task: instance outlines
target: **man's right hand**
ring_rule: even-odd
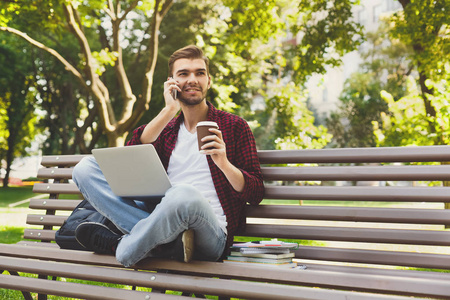
[[[177,113],[180,108],[180,104],[179,100],[173,97],[173,91],[177,91],[177,94],[181,93],[181,90],[179,86],[177,81],[171,77],[169,77],[167,81],[164,84],[164,95],[165,103],[167,108],[170,108],[170,110],[175,110],[177,111]]]
[[[180,101],[172,96],[172,90],[177,90],[178,93],[181,93],[181,90],[177,84],[177,81],[172,78],[168,78],[168,80],[164,84],[164,94],[163,92],[165,103],[166,105],[154,119],[147,124],[142,133],[140,139],[141,143],[151,143],[155,141],[164,128],[170,121],[178,112],[181,108]]]

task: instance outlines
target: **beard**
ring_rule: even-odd
[[[206,98],[207,90],[205,91],[201,88],[203,87],[195,86],[195,88],[200,89],[201,95],[202,96],[185,96],[184,93],[179,94],[178,100],[186,105],[191,106],[197,105],[199,104]],[[189,85],[188,87],[184,87],[183,90],[190,88]]]

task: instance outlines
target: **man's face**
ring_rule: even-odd
[[[178,99],[183,103],[187,105],[196,105],[202,102],[206,98],[207,90],[209,89],[211,80],[207,71],[205,62],[201,59],[177,59],[173,65],[173,78],[179,82],[179,86],[182,92],[178,94]]]

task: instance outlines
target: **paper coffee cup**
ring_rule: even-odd
[[[200,148],[205,144],[200,140],[204,137],[210,135],[214,135],[213,133],[209,131],[209,128],[214,128],[218,129],[219,128],[217,123],[212,121],[202,121],[198,123],[197,123],[196,127],[197,131],[198,143],[199,150],[202,154],[203,152],[204,151]]]

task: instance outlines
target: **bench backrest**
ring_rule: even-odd
[[[450,210],[445,209],[445,204],[450,202],[450,190],[444,182],[450,180],[450,165],[444,164],[450,161],[450,146],[429,146],[421,147],[363,148],[307,150],[258,151],[267,191],[263,205],[247,207],[248,225],[240,235],[252,237],[302,240],[302,245],[296,252],[296,258],[309,263],[335,263],[388,265],[423,268],[450,269],[450,233],[444,229],[450,224]],[[30,208],[46,211],[38,214],[29,214],[27,224],[43,226],[39,229],[26,229],[23,238],[49,242],[54,240],[55,232],[73,209],[82,200],[65,200],[60,197],[65,194],[82,195],[71,181],[72,167],[84,156],[80,155],[43,157],[38,177],[50,182],[34,184],[34,192],[48,194],[50,199],[31,199]],[[422,162],[435,162],[424,166]],[[435,186],[427,185],[432,180]]]

